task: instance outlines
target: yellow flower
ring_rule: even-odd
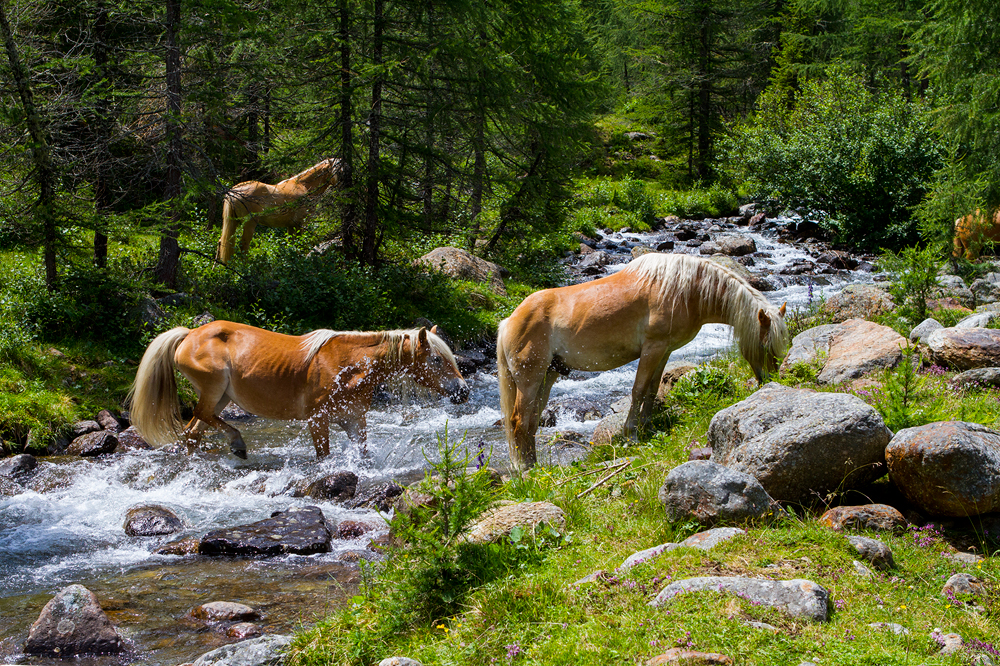
[[[446,632],[448,631],[448,629],[444,624],[440,624],[435,627],[435,628],[440,629]]]
[[[898,607],[899,610],[904,610],[908,607],[905,604]]]

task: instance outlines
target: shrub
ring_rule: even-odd
[[[914,247],[906,248],[897,253],[890,251],[884,251],[878,262],[880,268],[891,275],[892,279],[888,286],[888,290],[897,306],[896,314],[905,319],[912,325],[917,325],[927,317],[927,300],[937,287],[937,274],[939,262],[938,254],[932,245],[921,249]]]
[[[934,172],[943,165],[942,153],[923,102],[909,102],[894,92],[876,93],[865,87],[862,76],[831,68],[826,79],[805,82],[801,91],[789,102],[784,92],[773,88],[761,95],[755,115],[731,127],[731,135],[720,143],[720,171],[755,198],[776,200],[779,204],[816,213],[823,224],[841,240],[866,248],[900,247],[917,239],[917,226],[911,215],[912,208],[922,200]]]

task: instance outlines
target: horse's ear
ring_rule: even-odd
[[[431,327],[430,332],[436,335],[438,335],[438,327],[436,324]]]
[[[778,312],[780,317],[784,318],[786,311],[787,301],[781,305]]]
[[[769,328],[771,323],[769,318],[764,309],[759,309],[758,314],[758,320],[762,330],[765,330]]]
[[[426,327],[421,327],[418,334],[418,345],[426,345],[428,340],[427,335],[427,331]]]

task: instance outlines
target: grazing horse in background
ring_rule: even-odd
[[[154,338],[142,358],[129,396],[132,420],[139,432],[151,444],[158,447],[182,439],[193,454],[206,427],[212,425],[229,435],[231,453],[246,459],[246,446],[239,431],[218,417],[230,400],[250,412],[271,419],[307,420],[318,459],[329,455],[329,422],[340,424],[350,439],[363,447],[367,434],[365,413],[369,410],[375,389],[395,377],[406,376],[418,385],[449,395],[456,404],[468,399],[469,390],[446,343],[437,334],[436,327],[382,332],[338,332],[319,329],[303,336],[285,335],[234,322],[216,321],[193,330],[179,326]],[[176,367],[192,384],[199,396],[193,417],[183,430],[174,371]]]
[[[777,370],[778,360],[785,353],[789,334],[784,320],[785,306],[775,307],[741,276],[710,260],[688,255],[651,253],[634,260],[620,272],[591,282],[540,291],[528,296],[499,327],[497,349],[500,402],[511,459],[520,470],[536,464],[535,437],[539,418],[558,374],[567,375],[570,370],[601,371],[613,369],[639,358],[625,430],[630,432],[650,418],[662,371],[672,351],[690,342],[705,323],[724,323],[732,325],[742,353],[760,382]]]
[[[219,261],[226,264],[233,254],[235,242],[234,235],[240,224],[244,225],[241,241],[241,251],[247,253],[256,225],[261,224],[272,227],[301,227],[316,201],[330,186],[336,184],[339,176],[340,160],[329,158],[292,177],[273,185],[255,181],[242,182],[232,187],[224,196],[222,218],[222,229],[217,254]]]
[[[1000,241],[1000,208],[989,218],[978,209],[973,213],[956,219],[954,230],[953,258],[963,257],[971,261],[977,260],[985,244]]]

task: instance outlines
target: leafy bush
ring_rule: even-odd
[[[923,102],[909,102],[896,93],[874,93],[865,86],[862,76],[833,68],[826,79],[808,81],[790,102],[782,91],[773,88],[761,95],[755,115],[731,127],[731,135],[721,142],[720,170],[734,183],[745,188],[752,198],[772,198],[782,205],[827,215],[819,219],[843,241],[867,248],[900,247],[916,240],[917,227],[910,210],[922,200],[935,171],[943,165],[943,155]]]
[[[906,248],[897,253],[890,251],[884,251],[878,262],[880,268],[891,275],[892,279],[888,286],[888,290],[897,306],[896,314],[904,318],[912,325],[917,325],[927,317],[927,300],[937,287],[937,274],[939,263],[938,253],[932,245],[922,249],[914,247]]]
[[[689,218],[701,215],[708,217],[718,217],[734,214],[738,208],[738,200],[732,191],[718,183],[714,183],[706,188],[698,186],[688,190],[671,190],[661,193],[658,198],[657,208],[661,214]]]

